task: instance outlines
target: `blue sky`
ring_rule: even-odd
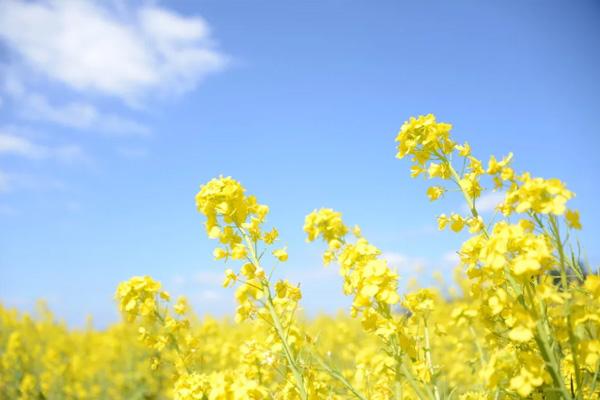
[[[332,312],[346,305],[335,269],[324,270],[320,262],[321,245],[304,243],[303,217],[314,208],[327,206],[342,210],[348,223],[361,225],[366,236],[384,251],[406,281],[416,275],[426,284],[434,269],[449,274],[462,237],[435,230],[435,215],[461,208],[460,199],[450,196],[438,205],[425,200],[426,181],[409,179],[408,162],[396,160],[394,138],[402,122],[412,115],[434,112],[440,120],[453,123],[455,138],[470,141],[476,155],[515,153],[515,167],[541,176],[562,178],[577,195],[571,204],[580,210],[585,230],[579,235],[591,262],[599,263],[600,208],[597,176],[600,171],[598,114],[600,110],[600,7],[596,1],[567,1],[275,2],[180,1],[176,2],[25,2],[1,0],[0,13],[0,302],[27,310],[44,297],[58,316],[79,326],[91,312],[100,326],[118,318],[112,296],[117,283],[133,275],[151,274],[173,293],[189,295],[199,313],[223,314],[233,311],[233,292],[219,287],[224,267],[211,259],[213,244],[206,237],[193,201],[200,184],[220,174],[234,176],[271,209],[270,222],[278,228],[291,256],[280,274],[302,283],[307,312]]]

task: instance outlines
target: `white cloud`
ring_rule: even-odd
[[[490,212],[494,211],[498,205],[504,201],[505,195],[506,194],[502,192],[493,191],[483,194],[476,202],[476,206],[478,211],[482,213]]]
[[[409,272],[419,271],[423,269],[426,263],[426,261],[420,258],[410,257],[403,254],[396,252],[391,251],[382,253],[382,258],[386,260],[391,267],[396,269],[400,272],[405,271],[411,271]]]
[[[460,263],[460,258],[457,252],[455,251],[449,251],[442,256],[442,261],[446,264],[451,267],[454,267]]]
[[[22,156],[29,158],[40,158],[44,150],[31,142],[23,138],[13,135],[4,133],[0,133],[0,153],[10,154]]]
[[[9,133],[0,132],[0,154],[5,154],[19,156],[31,159],[52,159],[67,163],[87,161],[88,159],[83,150],[78,146],[74,145],[48,146],[37,144],[26,138]]]
[[[436,257],[428,258],[412,257],[394,251],[390,252],[383,252],[381,257],[387,261],[389,266],[396,269],[401,275],[405,274],[422,273],[425,271],[441,270],[442,271],[452,271],[460,262],[460,257],[456,251],[449,251]]]
[[[199,17],[182,16],[158,6],[143,6],[138,9],[120,13],[93,2],[48,0],[36,3],[12,0],[6,0],[0,3],[0,37],[27,67],[51,80],[60,82],[76,91],[99,93],[117,97],[130,104],[136,104],[143,97],[153,93],[180,93],[193,88],[209,74],[224,69],[227,58],[217,50],[211,38],[209,29],[205,21]]]
[[[149,133],[149,128],[133,120],[128,119],[115,114],[103,113],[99,111],[93,105],[83,102],[72,102],[61,105],[51,105],[43,95],[36,93],[29,93],[20,96],[20,102],[21,106],[18,112],[24,118],[30,120],[36,120],[49,121],[61,125],[74,128],[89,130],[91,129],[112,134],[121,135],[145,135]]]
[[[396,252],[383,252],[382,257],[388,261],[388,265],[396,269],[400,276],[399,290],[402,292],[411,291],[421,287],[430,287],[447,288],[452,285],[455,269],[460,263],[460,259],[457,253],[452,250],[447,252],[425,258],[412,257]]]
[[[40,191],[47,191],[64,190],[67,186],[64,182],[51,176],[45,175],[36,175],[20,172],[9,172],[0,170],[0,193],[5,192],[11,192],[17,190]]]
[[[137,116],[152,99],[168,95],[178,95],[193,89],[208,75],[222,70],[227,65],[227,57],[219,51],[206,22],[200,16],[185,16],[148,2],[137,3],[66,0],[0,0],[0,44],[6,53],[0,66],[0,105],[9,109],[17,119],[33,122],[49,123],[80,130],[95,131],[115,135],[146,135],[151,131],[148,126],[137,121]],[[16,135],[9,131],[0,129],[0,155],[11,155],[37,160],[54,160],[64,162],[86,161],[87,157],[79,146],[73,144],[54,146],[44,145],[28,139],[28,135]],[[44,186],[47,179],[40,179],[18,172],[0,175],[0,190]],[[133,158],[144,157],[145,151],[138,146],[120,152],[123,156]],[[117,98],[117,103],[105,101]]]

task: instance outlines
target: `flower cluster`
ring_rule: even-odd
[[[286,246],[278,246],[279,231],[265,228],[269,208],[250,196],[239,182],[229,177],[218,177],[203,185],[196,197],[197,210],[204,216],[207,236],[220,243],[213,251],[214,258],[225,263],[223,287],[234,287],[237,306],[235,321],[196,318],[184,296],[173,302],[158,282],[149,277],[134,277],[118,286],[115,297],[125,320],[104,330],[70,330],[43,308],[37,319],[0,306],[0,399],[22,399],[173,398],[177,400],[258,399],[293,400],[332,399],[387,400],[588,399],[600,397],[600,276],[582,261],[579,246],[571,242],[582,225],[579,212],[569,207],[574,195],[560,180],[540,178],[513,170],[513,154],[500,158],[491,155],[486,163],[474,156],[470,144],[453,140],[451,124],[441,123],[432,114],[408,119],[397,134],[397,157],[411,159],[410,175],[433,181],[424,191],[431,202],[458,192],[466,204],[461,213],[451,212],[437,216],[437,226],[467,236],[457,252],[456,287],[413,287],[401,292],[398,272],[387,263],[382,252],[362,235],[360,228],[346,225],[340,213],[329,208],[316,209],[305,218],[304,228],[308,241],[324,240],[323,262],[338,264],[344,293],[352,299],[349,316],[301,318],[301,286],[284,278],[277,267],[289,259]],[[493,219],[479,209],[486,190],[503,194]]]
[[[216,259],[244,260],[237,274],[233,269],[226,269],[223,287],[239,283],[234,296],[238,303],[236,314],[236,322],[254,319],[266,322],[270,332],[268,344],[272,352],[284,360],[293,384],[289,391],[305,399],[310,391],[305,380],[308,370],[301,365],[299,354],[303,339],[296,326],[294,318],[302,296],[300,289],[285,279],[272,283],[270,279],[272,272],[267,276],[262,265],[264,252],[278,239],[278,231],[274,228],[266,231],[263,227],[269,208],[258,203],[254,196],[247,196],[242,185],[230,177],[219,177],[202,186],[196,197],[197,210],[206,217],[206,229],[209,237],[220,241],[225,247],[215,248],[214,255]],[[270,250],[273,257],[278,262],[287,262],[288,256],[286,248]]]
[[[261,226],[270,210],[267,206],[259,204],[254,196],[245,196],[245,190],[239,182],[229,177],[222,177],[213,179],[203,186],[196,196],[196,204],[198,211],[206,217],[205,227],[209,237],[220,241],[224,248],[217,247],[213,253],[216,259],[220,259],[230,257],[235,260],[242,260],[248,257],[249,252],[248,243],[244,243],[241,228],[254,241],[261,239],[268,243],[272,243],[276,240],[278,235],[276,229],[269,232],[261,232]]]
[[[597,377],[586,373],[584,360],[595,360],[586,346],[596,340],[596,330],[587,319],[585,331],[574,320],[582,294],[596,276],[584,271],[577,255],[567,247],[567,236],[563,233],[569,229],[581,229],[579,212],[567,208],[567,203],[574,195],[560,180],[534,177],[529,173],[517,174],[511,166],[512,153],[500,160],[491,155],[486,169],[480,160],[474,157],[468,144],[459,145],[449,137],[450,125],[438,122],[431,114],[412,119],[404,124],[397,138],[399,159],[412,154],[413,167],[411,175],[415,177],[426,172],[430,179],[436,178],[453,183],[465,199],[470,215],[443,214],[437,218],[440,230],[448,226],[457,233],[467,225],[472,236],[464,242],[459,253],[464,272],[469,277],[464,293],[472,298],[471,316],[468,320],[472,331],[478,326],[486,340],[479,344],[481,369],[480,375],[488,390],[495,391],[496,395],[515,395],[527,397],[533,394],[561,398],[587,398],[593,390]],[[506,190],[505,199],[496,209],[506,218],[487,226],[477,208],[477,203],[485,189],[486,176],[494,190]],[[427,194],[430,200],[437,200],[449,190],[444,185],[429,187]],[[462,159],[462,168],[455,168],[456,158]],[[516,222],[509,219],[512,215],[520,217]],[[589,354],[581,354],[584,347]]]
[[[566,189],[564,183],[557,179],[532,178],[529,173],[525,173],[515,179],[507,193],[506,198],[500,208],[505,215],[509,215],[514,212],[521,213],[528,213],[546,214],[563,215],[566,210],[566,202],[573,197],[573,193]]]
[[[119,310],[131,321],[135,320],[138,316],[151,320],[155,318],[158,314],[158,305],[159,297],[165,300],[169,300],[169,294],[164,291],[160,291],[161,284],[148,276],[141,277],[137,276],[127,281],[120,283],[117,289],[115,296],[119,302]]]
[[[391,306],[398,303],[400,299],[397,290],[398,274],[389,267],[384,259],[379,258],[381,251],[367,241],[360,233],[360,229],[354,228],[355,243],[349,243],[347,239],[348,227],[344,224],[340,213],[326,208],[311,212],[305,219],[304,229],[308,236],[308,240],[312,241],[320,237],[327,243],[328,249],[323,257],[326,264],[334,259],[340,264],[340,273],[344,279],[344,293],[354,296],[352,307],[352,315],[360,314],[371,308],[380,309],[389,314]]]

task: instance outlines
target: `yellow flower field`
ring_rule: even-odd
[[[268,225],[269,209],[232,177],[218,177],[203,185],[196,197],[197,210],[205,217],[206,236],[217,243],[212,256],[223,263],[223,286],[232,290],[238,305],[234,318],[219,320],[196,317],[184,298],[172,299],[167,288],[148,276],[134,277],[118,286],[115,297],[124,321],[102,331],[91,329],[71,330],[56,322],[48,310],[38,320],[8,308],[0,308],[0,399],[423,399],[591,399],[600,397],[599,371],[600,363],[600,276],[584,264],[573,232],[582,228],[578,212],[567,205],[574,195],[561,180],[535,177],[511,168],[512,155],[476,159],[468,143],[455,141],[450,135],[452,126],[428,115],[406,120],[397,136],[397,158],[409,160],[411,177],[432,180],[425,201],[441,201],[448,196],[462,196],[469,213],[448,212],[437,217],[438,229],[455,232],[468,231],[469,237],[456,252],[461,256],[455,279],[461,290],[450,297],[439,288],[424,288],[402,294],[397,287],[401,272],[390,267],[377,247],[362,235],[360,228],[333,209],[321,208],[307,215],[304,224],[308,245],[323,248],[323,262],[339,268],[341,292],[353,300],[348,314],[306,320],[302,313],[301,283],[271,279],[275,268],[284,276],[288,251],[279,244],[277,229]],[[478,211],[478,200],[486,190],[506,193],[492,221],[484,219]]]

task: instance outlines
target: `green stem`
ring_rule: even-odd
[[[396,338],[392,338],[391,342],[386,341],[386,345],[388,346],[396,361],[396,366],[395,370],[396,378],[395,376],[396,384],[400,384],[403,376],[420,400],[433,400],[434,397],[430,390],[424,391],[411,370],[407,366],[406,358],[403,354],[397,342]]]
[[[582,387],[582,380],[578,357],[577,350],[577,345],[572,322],[571,313],[571,298],[570,295],[565,303],[565,310],[567,322],[567,328],[574,367],[575,375],[577,386],[577,393],[576,397],[580,398]],[[555,217],[550,215],[550,221],[555,243],[558,249],[561,271],[561,282],[563,290],[566,292],[568,291],[568,281],[566,267],[566,262],[563,245],[561,240],[559,228]]]
[[[413,390],[419,399],[423,400],[432,399],[433,396],[425,394],[411,372],[408,369],[403,361],[400,361],[400,371],[404,376],[407,380],[409,385]]]
[[[440,395],[437,386],[434,381],[434,369],[432,360],[431,351],[430,337],[428,325],[427,318],[423,318],[424,326],[425,353],[426,362],[429,370],[431,382],[433,383],[434,396],[436,400],[440,400]]]
[[[169,341],[172,345],[180,359],[185,369],[188,374],[190,373],[189,367],[188,367],[185,359],[175,337],[172,333],[168,333],[167,336],[169,337],[170,341]],[[163,327],[165,323],[164,317],[159,313],[159,312],[155,310],[155,314],[160,322]]]
[[[270,287],[270,283],[268,279],[263,279],[262,284],[267,296],[267,300],[265,304],[273,322],[273,325],[282,345],[287,362],[296,382],[296,387],[302,400],[308,400],[308,395],[305,388],[303,377],[297,362],[291,349],[288,342],[286,332],[283,327],[279,316],[275,308]],[[238,228],[242,234],[247,245],[248,249],[250,249],[252,262],[257,269],[261,267],[256,253],[256,249],[245,230],[238,226]]]
[[[476,208],[474,199],[467,193],[465,191],[460,183],[461,177],[454,168],[451,163],[446,157],[442,157],[442,160],[447,163],[454,181],[457,185],[462,193],[464,198],[471,213],[474,218],[481,218]],[[490,237],[489,236],[486,225],[483,223],[483,232],[486,238]]]
[[[590,390],[590,394],[594,394],[596,388],[597,380],[599,375],[600,369],[600,360],[596,365],[596,369],[594,374],[592,382],[592,386]]]
[[[343,375],[342,373],[330,366],[315,353],[315,358],[322,368],[333,378],[337,380],[344,386],[358,399],[362,400],[366,400],[366,397],[363,395],[356,389],[353,386]]]
[[[550,331],[548,319],[543,303],[540,303],[540,316],[536,313],[534,307],[530,310],[536,320],[536,333],[534,337],[543,358],[547,366],[549,372],[553,380],[554,386],[560,393],[564,399],[570,399],[571,396],[565,385],[560,369],[560,361],[557,359],[556,354],[549,340],[552,336]],[[535,304],[531,287],[527,284],[525,288],[532,306]]]
[[[482,348],[479,342],[479,338],[478,338],[476,333],[475,330],[471,324],[469,324],[469,330],[472,336],[477,350],[479,355],[481,367],[483,368],[485,366],[486,362],[486,358]]]
[[[296,380],[296,386],[302,399],[307,400],[308,396],[305,389],[302,375],[288,343],[278,315],[275,309],[270,291],[267,286],[268,293],[267,308],[271,316],[277,334],[282,344],[286,358],[295,380]]]

